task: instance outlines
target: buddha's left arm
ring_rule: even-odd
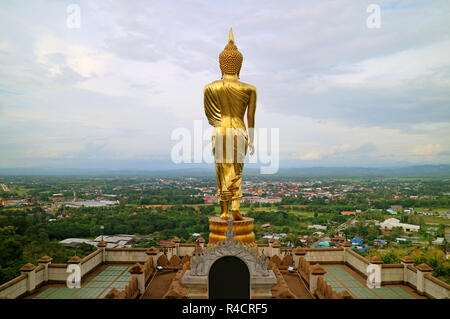
[[[248,105],[247,114],[247,123],[249,131],[249,144],[253,144],[254,140],[254,136],[253,131],[255,124],[255,115],[256,107],[257,93],[256,88],[252,89]]]

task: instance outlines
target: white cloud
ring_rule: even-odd
[[[425,2],[420,9],[414,6],[389,7],[390,1],[382,1],[382,29],[370,30],[365,27],[367,1],[285,1],[282,7],[273,1],[243,2],[167,2],[149,5],[144,1],[80,2],[82,29],[67,29],[65,23],[67,3],[38,1],[25,5],[5,1],[1,3],[0,21],[0,146],[9,150],[0,157],[0,166],[29,165],[72,158],[75,164],[84,160],[86,165],[112,159],[160,159],[171,152],[170,132],[176,127],[191,128],[194,120],[204,119],[202,90],[205,84],[219,78],[218,55],[225,45],[229,26],[233,27],[237,46],[245,54],[241,79],[258,87],[257,127],[280,127],[281,159],[314,164],[328,163],[360,165],[397,161],[420,162],[426,160],[430,162],[448,161],[443,155],[450,146],[449,103],[450,63],[447,56],[450,50],[449,21],[446,17],[450,6],[448,1]]]
[[[302,160],[316,160],[321,158],[322,157],[319,153],[319,152],[312,151],[307,153],[306,154],[299,157]]]
[[[432,79],[441,85],[449,87],[450,83],[448,77],[443,77],[439,70],[450,68],[450,61],[448,58],[448,52],[450,52],[450,41],[444,41],[422,48],[416,49],[409,49],[385,56],[367,59],[353,64],[339,67],[336,69],[341,71],[339,74],[323,76],[322,80],[330,85],[356,87],[354,86],[387,87],[391,87],[394,85],[401,85],[405,82],[422,78]]]
[[[430,156],[431,155],[435,155],[445,150],[447,150],[440,145],[441,144],[427,144],[429,145],[424,145],[418,146],[410,150],[410,152],[415,154],[418,155],[426,155]]]

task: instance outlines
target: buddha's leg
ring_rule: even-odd
[[[213,154],[215,158],[216,177],[217,183],[217,189],[218,199],[220,203],[221,209],[221,213],[220,217],[225,220],[229,219],[228,211],[229,203],[229,195],[227,191],[226,184],[227,186],[226,180],[227,172],[226,174],[227,168],[223,165],[225,164],[222,156],[222,152],[219,152],[216,158],[216,149],[221,150],[223,143],[216,144],[216,134],[218,134],[218,139],[222,138],[220,131],[215,130],[212,137]]]
[[[230,193],[227,188],[226,177],[226,169],[224,169],[224,164],[218,163],[216,163],[216,175],[217,181],[218,199],[220,203],[221,207],[221,213],[220,217],[223,219],[229,219],[228,210],[229,207]]]
[[[232,184],[230,188],[233,194],[232,199],[232,205],[231,209],[233,218],[235,220],[242,220],[243,218],[240,212],[240,200],[242,197],[242,191],[241,187],[242,183],[242,176],[244,164],[244,161],[247,150],[248,145],[247,140],[247,135],[244,130],[238,129],[240,130],[236,130],[236,135],[234,141],[234,157],[233,170],[234,176]]]
[[[229,203],[228,201],[220,201],[221,209],[221,213],[220,218],[225,220],[229,219],[228,211]]]
[[[240,210],[240,199],[236,199],[232,200],[232,206],[231,210],[233,218],[233,220],[243,220],[243,216],[241,214],[239,210]]]
[[[235,176],[234,177],[233,182],[230,188],[231,189],[233,194],[232,199],[232,203],[231,212],[234,220],[242,220],[243,218],[240,212],[240,201],[242,197],[242,189],[241,191],[242,177],[243,163],[235,163],[234,166],[234,172]]]

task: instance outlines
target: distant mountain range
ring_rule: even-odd
[[[369,167],[314,167],[292,168],[280,168],[277,174],[272,176],[332,177],[364,177],[368,176],[393,177],[450,177],[450,164],[441,164],[439,165],[418,165],[399,167],[385,167],[381,168]],[[0,175],[101,175],[105,175],[109,176],[114,175],[141,175],[166,177],[181,176],[214,176],[215,172],[213,167],[203,168],[197,168],[154,170],[141,170],[137,169],[133,170],[87,169],[49,168],[8,168],[0,169]],[[260,175],[259,169],[248,167],[244,169],[244,174],[250,176]],[[271,175],[264,175],[268,177]]]
[[[280,175],[316,176],[319,177],[358,177],[369,176],[392,177],[450,177],[450,165],[443,164],[441,165],[421,165],[401,167],[376,168],[366,167],[322,167],[300,168],[288,168],[279,170]]]

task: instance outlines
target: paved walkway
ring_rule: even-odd
[[[297,298],[298,299],[313,299],[313,298],[306,287],[305,286],[299,276],[297,272],[293,273],[282,273],[283,276],[289,288],[292,292]]]
[[[175,271],[164,271],[162,272],[158,272],[152,280],[148,286],[142,298],[143,299],[161,299],[165,295],[169,288],[177,272]]]
[[[361,299],[419,299],[421,297],[412,291],[409,287],[398,285],[389,285],[371,289],[367,287],[366,282],[362,277],[345,265],[323,265],[322,267],[328,272],[324,276],[324,278],[327,282],[336,292],[340,292],[346,289],[354,298]]]
[[[119,290],[123,290],[130,280],[132,275],[128,272],[129,266],[107,266],[102,268],[97,272],[95,273],[82,284],[81,288],[69,288],[64,285],[53,285],[44,287],[36,294],[31,297],[34,299],[101,299],[114,288]]]

